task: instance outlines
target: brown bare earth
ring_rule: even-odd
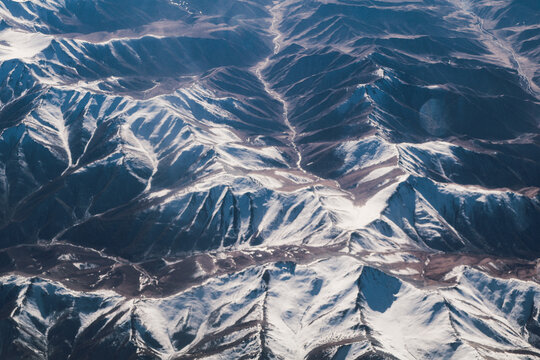
[[[299,263],[309,263],[317,260],[334,256],[351,256],[365,263],[421,287],[455,283],[456,279],[449,275],[453,269],[459,266],[467,266],[481,270],[496,278],[513,278],[540,283],[539,260],[531,261],[515,258],[501,258],[479,254],[454,254],[416,251],[406,252],[401,251],[389,253],[350,252],[344,243],[324,247],[292,246],[269,247],[250,250],[236,250],[195,254],[187,255],[181,258],[171,259],[164,258],[135,263],[116,257],[109,256],[98,251],[67,244],[57,244],[47,245],[23,245],[0,250],[0,275],[17,274],[27,276],[37,276],[60,282],[67,287],[79,291],[93,291],[101,289],[109,289],[129,298],[142,296],[147,297],[162,297],[171,295],[200,284],[210,278],[240,271],[249,267],[284,261]]]

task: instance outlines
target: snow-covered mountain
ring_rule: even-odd
[[[533,0],[372,0],[0,0],[0,359],[30,359],[331,359],[540,358],[540,50],[540,2]]]

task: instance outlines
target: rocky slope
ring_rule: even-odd
[[[202,0],[193,1],[159,0],[5,0],[0,3],[0,254],[0,354],[7,359],[157,358],[402,359],[447,358],[540,358],[538,259],[540,252],[540,51],[540,5],[535,1],[496,1]]]

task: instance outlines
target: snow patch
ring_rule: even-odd
[[[52,40],[51,36],[46,35],[39,33],[30,33],[9,29],[0,31],[0,61],[5,61],[13,59],[26,59],[31,58],[38,54],[50,44]]]

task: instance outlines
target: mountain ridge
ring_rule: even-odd
[[[473,358],[539,358],[538,267],[540,220],[540,188],[538,6],[534,1],[401,1],[293,0],[145,1],[5,0],[0,3],[0,280],[1,314],[0,354],[5,358],[108,358],[114,349],[121,358],[282,358],[286,359]]]

